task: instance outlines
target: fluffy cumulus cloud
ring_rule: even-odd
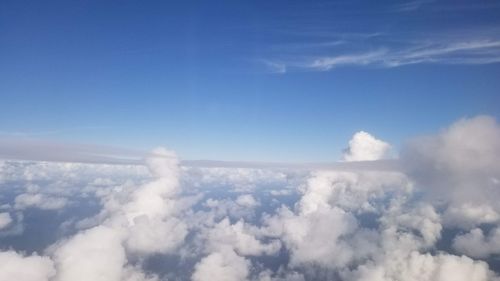
[[[453,204],[449,206],[446,210],[443,215],[443,224],[453,227],[458,227],[464,229],[471,229],[477,225],[484,224],[492,224],[497,223],[500,219],[500,215],[497,210],[496,206],[489,205],[488,203],[477,203],[473,204],[469,203],[463,203],[459,204]]]
[[[74,281],[85,280],[128,281],[203,280],[254,281],[314,280],[353,281],[499,281],[500,269],[496,260],[500,253],[500,127],[492,117],[480,116],[461,120],[436,134],[407,141],[399,157],[391,160],[397,168],[389,171],[386,165],[392,146],[364,132],[355,133],[342,157],[344,169],[316,168],[311,169],[202,167],[182,166],[174,152],[163,149],[154,150],[143,165],[124,165],[2,161],[0,165],[0,280]],[[371,165],[351,166],[349,161],[366,161]]]
[[[217,252],[225,248],[230,248],[243,256],[260,256],[266,254],[274,254],[280,249],[281,245],[279,240],[272,240],[268,243],[263,243],[256,238],[251,228],[241,220],[233,224],[230,224],[229,219],[225,218],[207,231],[205,239],[207,244],[206,247],[211,251]]]
[[[300,212],[296,214],[284,207],[277,216],[270,219],[269,223],[271,230],[275,231],[276,235],[282,239],[291,253],[291,266],[300,265],[306,263],[314,263],[321,266],[334,268],[345,266],[350,262],[354,255],[353,249],[346,238],[356,233],[356,221],[351,215],[338,208],[328,208],[322,209],[309,213],[304,213]]]
[[[124,280],[131,274],[130,269],[132,265],[128,262],[127,252],[136,253],[145,256],[157,253],[167,253],[174,250],[184,239],[187,233],[186,226],[175,216],[179,210],[175,197],[178,187],[178,175],[179,171],[177,157],[171,152],[164,149],[156,149],[153,156],[147,162],[154,179],[133,190],[118,190],[105,199],[104,208],[101,212],[101,222],[96,226],[77,234],[66,241],[54,246],[54,255],[58,271],[56,280]],[[141,277],[140,281],[147,277]]]
[[[462,253],[472,257],[479,258],[485,258],[495,254],[500,254],[500,228],[496,228],[489,231],[489,234],[485,236],[483,230],[479,228],[474,228],[470,232],[458,236],[454,238],[453,245],[454,249]]]
[[[103,226],[98,226],[78,234],[61,244],[55,252],[54,257],[58,271],[56,280],[121,280],[123,268],[125,261],[125,251],[121,243],[121,238],[119,233],[111,228]]]
[[[195,270],[192,276],[192,281],[207,281],[215,279],[223,281],[239,281],[246,280],[249,274],[249,262],[244,258],[237,255],[234,251],[227,249],[215,252],[205,257],[195,266]]]
[[[442,254],[438,255],[422,254],[415,251],[405,255],[393,255],[388,259],[377,265],[368,264],[360,266],[348,279],[363,281],[388,281],[397,280],[420,281],[475,281],[498,280],[489,269],[486,263],[479,261],[475,261],[465,256],[457,256]]]
[[[496,205],[500,194],[500,147],[500,128],[498,124],[493,118],[486,116],[480,116],[473,118],[460,120],[437,135],[424,137],[411,141],[402,152],[402,158],[407,172],[418,184],[426,189],[436,199],[451,201],[454,205],[459,204],[464,207],[476,208],[482,204]]]
[[[381,140],[377,139],[368,133],[363,131],[360,131],[355,134],[349,142],[349,147],[345,149],[342,160],[347,161],[357,161],[376,160],[381,159],[387,157],[391,147],[389,144]]]
[[[247,207],[251,208],[256,206],[259,205],[258,201],[250,194],[243,194],[245,195],[241,195],[236,199],[236,203],[240,205],[240,206]]]
[[[0,252],[0,280],[34,281],[49,281],[56,273],[53,262],[47,257],[37,256],[39,255],[24,256],[13,251]]]

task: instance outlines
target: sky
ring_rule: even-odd
[[[1,0],[0,5],[0,280],[33,281],[212,281],[214,277],[226,281],[500,281],[500,12],[500,2],[493,0],[359,0],[153,1],[61,0],[47,1]]]
[[[387,1],[157,1],[4,1],[0,3],[0,132],[2,137],[46,139],[68,142],[89,143],[141,149],[148,149],[161,145],[171,148],[183,159],[286,161],[336,161],[353,134],[361,130],[368,132],[398,148],[405,140],[414,136],[438,131],[458,119],[483,114],[498,118],[500,99],[500,3],[493,1],[449,1],[445,0]]]

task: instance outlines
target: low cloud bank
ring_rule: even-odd
[[[500,253],[500,126],[492,117],[480,116],[460,120],[437,134],[412,140],[401,150],[398,169],[332,169],[318,167],[312,170],[280,168],[274,169],[231,167],[182,167],[174,152],[163,149],[154,150],[146,162],[147,166],[57,163],[2,161],[0,166],[0,280],[30,281],[35,280],[65,281],[86,280],[129,281],[189,280],[266,281],[290,280],[389,281],[397,280],[442,281],[498,281],[500,270],[493,262]],[[390,156],[391,145],[364,132],[354,134],[343,156],[342,161],[383,161]],[[60,223],[46,243],[27,251],[16,250],[12,237],[21,237],[58,219]],[[34,224],[29,217],[46,214],[46,220]],[[88,204],[95,207],[95,213],[86,212]]]

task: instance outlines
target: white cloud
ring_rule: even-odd
[[[222,168],[218,167],[208,168],[189,168],[183,167],[181,180],[183,185],[186,186],[205,190],[217,187],[229,188],[233,191],[246,193],[255,191],[259,189],[271,186],[280,186],[287,185],[303,178],[303,173],[289,171],[285,172],[279,170],[248,168]],[[238,162],[233,163],[228,162],[238,166]],[[258,163],[253,166],[259,166]],[[260,166],[266,166],[261,163]]]
[[[383,237],[382,242],[393,250],[409,249],[413,250],[420,249],[432,248],[441,236],[441,232],[442,228],[440,216],[432,206],[424,203],[409,209],[404,198],[399,198],[393,201],[384,214],[380,219]]]
[[[434,2],[434,0],[413,0],[415,1],[410,1],[399,4],[395,6],[394,7],[394,11],[399,12],[407,12],[414,11],[419,9],[426,4]]]
[[[148,169],[142,165],[122,165],[100,164],[57,162],[10,161],[4,161],[0,169],[0,177],[5,181],[19,181],[26,182],[47,181],[55,183],[69,183],[73,185],[80,183],[87,183],[95,180],[102,185],[102,180],[112,178],[121,182],[125,180],[129,180],[139,178],[143,179],[150,176]]]
[[[37,255],[23,256],[13,251],[6,251],[4,252],[0,252],[0,280],[33,281],[49,281],[55,274],[55,269],[52,261],[47,257],[42,257]]]
[[[409,46],[397,49],[393,48],[380,47],[375,50],[368,50],[364,52],[352,53],[317,57],[310,62],[298,64],[298,68],[305,68],[320,71],[326,71],[341,66],[361,66],[372,65],[382,67],[395,67],[412,64],[430,63],[451,64],[483,64],[496,63],[500,62],[500,40],[492,39],[485,40],[479,39],[475,39],[467,41],[455,41],[443,42],[439,41],[431,43],[427,41],[422,43],[408,43]],[[284,67],[288,66],[285,62]]]
[[[59,208],[76,207],[72,203],[90,196],[100,204],[91,206],[101,209],[89,217],[69,217],[63,224],[71,235],[60,240],[44,252],[48,257],[33,256],[29,257],[9,251],[8,259],[45,265],[34,271],[39,280],[63,281],[76,280],[157,281],[173,277],[194,280],[241,280],[264,281],[296,280],[387,281],[493,281],[498,279],[485,262],[472,259],[485,259],[500,253],[499,182],[500,128],[490,116],[462,120],[436,135],[414,140],[405,147],[400,160],[389,160],[403,165],[400,171],[357,168],[355,161],[377,160],[387,157],[390,145],[363,132],[357,133],[350,142],[342,163],[346,169],[326,170],[320,165],[318,171],[297,171],[283,169],[217,168],[179,168],[179,162],[173,152],[161,149],[155,151],[147,162],[149,170],[133,166],[21,163],[5,162],[0,169],[4,180],[21,182],[0,214],[0,229],[3,222],[9,232],[22,218],[22,209],[32,207],[54,209],[57,204],[47,204],[53,199],[63,198],[67,202]],[[457,227],[468,232],[454,238],[453,250],[468,257],[442,252],[440,240],[443,229]],[[163,259],[175,261],[175,269],[166,264],[163,272],[151,272],[150,258],[157,262]]]
[[[337,66],[348,65],[366,65],[375,63],[380,62],[381,58],[385,56],[388,51],[384,49],[380,49],[380,50],[363,53],[342,55],[336,56],[319,58],[315,60],[310,64],[306,67],[318,70],[329,70]]]
[[[61,209],[65,207],[68,202],[66,198],[50,196],[38,193],[34,194],[35,193],[26,193],[18,195],[15,199],[15,208],[20,210],[28,208],[37,208],[47,210],[52,210]]]
[[[500,228],[496,228],[491,230],[487,236],[485,236],[482,230],[478,228],[476,228],[465,234],[455,237],[453,244],[453,248],[457,251],[468,256],[476,258],[486,258],[493,254],[500,254]]]
[[[9,213],[5,212],[1,213],[0,214],[0,230],[1,230],[7,227],[13,222],[12,218]]]
[[[423,254],[413,251],[407,255],[391,254],[384,260],[382,264],[375,265],[371,264],[363,265],[351,275],[347,277],[348,280],[363,281],[390,281],[394,280],[417,281],[488,281],[499,280],[494,277],[493,272],[489,271],[486,263],[480,261],[476,261],[464,256],[459,257],[457,256],[442,254],[435,256],[428,254]]]
[[[379,203],[375,202],[383,198],[387,192],[393,192],[395,197],[398,193],[407,194],[412,192],[412,184],[405,175],[397,172],[348,172],[322,171],[320,172],[314,172],[308,180],[306,187],[298,204],[302,211],[306,213],[314,211],[321,207],[339,207],[345,210],[357,212],[373,212],[377,211]]]
[[[133,280],[155,280],[156,276],[148,276],[129,265],[127,253],[130,252],[144,256],[156,253],[169,253],[182,243],[187,232],[185,224],[174,216],[180,211],[175,197],[178,190],[178,178],[179,174],[178,161],[174,153],[163,149],[155,149],[153,158],[146,160],[155,179],[146,183],[133,191],[126,188],[118,189],[104,197],[104,208],[96,219],[101,221],[97,226],[79,233],[66,241],[60,242],[52,247],[58,270],[56,280],[104,280],[108,281]]]
[[[205,201],[204,206],[210,208],[209,212],[205,214],[207,221],[213,221],[219,220],[225,217],[230,217],[235,219],[244,218],[250,219],[254,217],[255,215],[254,209],[244,205],[239,204],[233,200],[229,199],[214,199],[210,198]]]
[[[287,72],[287,67],[285,63],[272,61],[268,60],[260,60],[263,64],[267,66],[268,69],[271,73],[275,73],[282,74]]]
[[[76,235],[60,245],[55,252],[54,257],[57,268],[57,281],[65,281],[70,280],[74,281],[99,280],[106,281],[120,281],[123,273],[123,268],[126,262],[125,250],[121,244],[122,238],[121,233],[111,228],[103,226],[99,226],[90,229]]]
[[[270,194],[274,196],[285,196],[289,195],[293,193],[293,190],[289,189],[282,189],[278,190],[273,190],[269,191]]]
[[[288,210],[283,210],[278,218],[282,229],[282,238],[285,244],[291,253],[291,265],[297,265],[311,263],[315,263],[328,268],[334,268],[346,266],[353,259],[354,251],[353,247],[342,239],[345,235],[353,235],[356,231],[357,227],[356,220],[349,214],[337,208],[326,208],[311,213],[299,215],[295,215]],[[278,224],[274,220],[270,224]]]
[[[278,274],[274,274],[270,271],[268,270],[260,273],[256,281],[305,281],[305,277],[300,273],[294,271],[278,272]]]
[[[140,163],[142,158],[148,156],[146,152],[135,150],[108,146],[104,146],[85,144],[76,144],[35,139],[12,137],[5,137],[0,138],[0,158],[7,159],[65,162],[98,163],[123,164],[136,164]]]
[[[387,143],[382,141],[363,131],[360,131],[355,134],[349,142],[349,146],[344,152],[342,159],[344,161],[356,161],[377,160],[382,159],[387,157],[391,146]]]
[[[466,203],[458,205],[451,205],[447,207],[443,215],[443,224],[447,226],[454,227],[459,227],[463,229],[470,229],[478,225],[487,223],[491,224],[496,223],[500,220],[500,215],[492,206],[485,204],[479,204],[481,205]]]
[[[246,225],[244,221],[240,220],[234,224],[230,224],[229,219],[226,218],[209,229],[207,231],[204,238],[207,242],[206,248],[213,253],[227,247],[231,247],[237,254],[244,256],[251,256],[272,255],[277,253],[281,249],[281,244],[279,240],[272,240],[268,243],[264,243],[258,240],[252,232],[250,226]]]
[[[376,250],[376,233],[372,230],[360,228],[358,221],[351,210],[374,210],[367,207],[367,199],[383,196],[385,185],[388,191],[393,190],[397,193],[397,189],[406,190],[398,185],[396,190],[391,185],[404,183],[401,177],[392,173],[379,175],[341,172],[318,172],[310,179],[293,211],[286,207],[281,207],[277,213],[266,218],[263,231],[269,235],[282,238],[284,244],[290,252],[291,265],[298,266],[313,263],[329,269],[341,268],[351,263],[367,258]]]
[[[250,194],[243,194],[245,195],[241,195],[236,198],[236,203],[241,206],[249,208],[251,208],[255,207],[259,205],[259,202]]]
[[[123,277],[122,281],[160,281],[158,276],[151,274],[144,273],[140,268],[137,268],[129,266],[124,269]],[[164,281],[166,280],[160,280]]]
[[[175,218],[162,219],[150,219],[145,215],[134,218],[134,223],[129,230],[129,236],[126,242],[127,248],[131,251],[148,254],[155,253],[171,253],[182,243],[187,233],[186,225],[181,221]]]
[[[195,266],[195,270],[191,279],[194,281],[210,281],[216,279],[220,281],[243,281],[248,279],[250,264],[245,258],[238,256],[232,249],[222,249],[221,251],[212,253],[204,258]]]
[[[500,196],[500,185],[494,179],[500,178],[500,131],[500,127],[493,118],[485,116],[480,116],[468,119],[462,119],[437,135],[417,139],[412,141],[402,150],[402,160],[408,175],[412,177],[420,187],[429,194],[429,199],[435,200],[444,200],[457,206],[466,205],[472,206],[477,205],[488,205],[497,210]],[[491,211],[482,215],[490,216]]]

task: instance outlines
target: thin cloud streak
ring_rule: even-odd
[[[366,65],[374,63],[381,60],[387,53],[387,51],[382,49],[381,50],[373,51],[365,53],[345,55],[331,57],[327,57],[321,58],[315,60],[310,64],[305,67],[320,70],[329,70],[337,66],[342,65]]]
[[[423,5],[434,2],[434,0],[414,0],[416,1],[412,1],[396,5],[392,11],[399,12],[409,12],[417,10],[419,10]]]
[[[478,40],[476,41],[461,42],[446,44],[427,44],[420,46],[397,51],[384,49],[354,54],[348,54],[336,56],[326,56],[314,59],[313,61],[302,65],[303,68],[321,71],[325,71],[340,66],[357,66],[372,65],[384,67],[394,67],[412,64],[429,63],[454,64],[486,64],[500,62],[500,40]]]
[[[85,144],[79,144],[35,139],[19,138],[0,138],[0,159],[37,161],[58,162],[74,162],[83,163],[106,164],[137,164],[141,162],[144,157],[149,155],[144,151],[108,146]]]
[[[291,163],[269,162],[257,162],[235,161],[200,160],[187,160],[181,161],[181,165],[185,166],[201,168],[237,168],[260,169],[280,169],[303,170],[324,170],[347,171],[395,171],[399,170],[399,161],[396,159],[388,159],[384,160],[364,161],[342,162],[325,162],[317,163],[319,162]]]
[[[285,63],[277,62],[266,60],[261,60],[262,64],[263,62],[267,67],[270,73],[274,73],[283,74],[287,72],[287,67]]]

